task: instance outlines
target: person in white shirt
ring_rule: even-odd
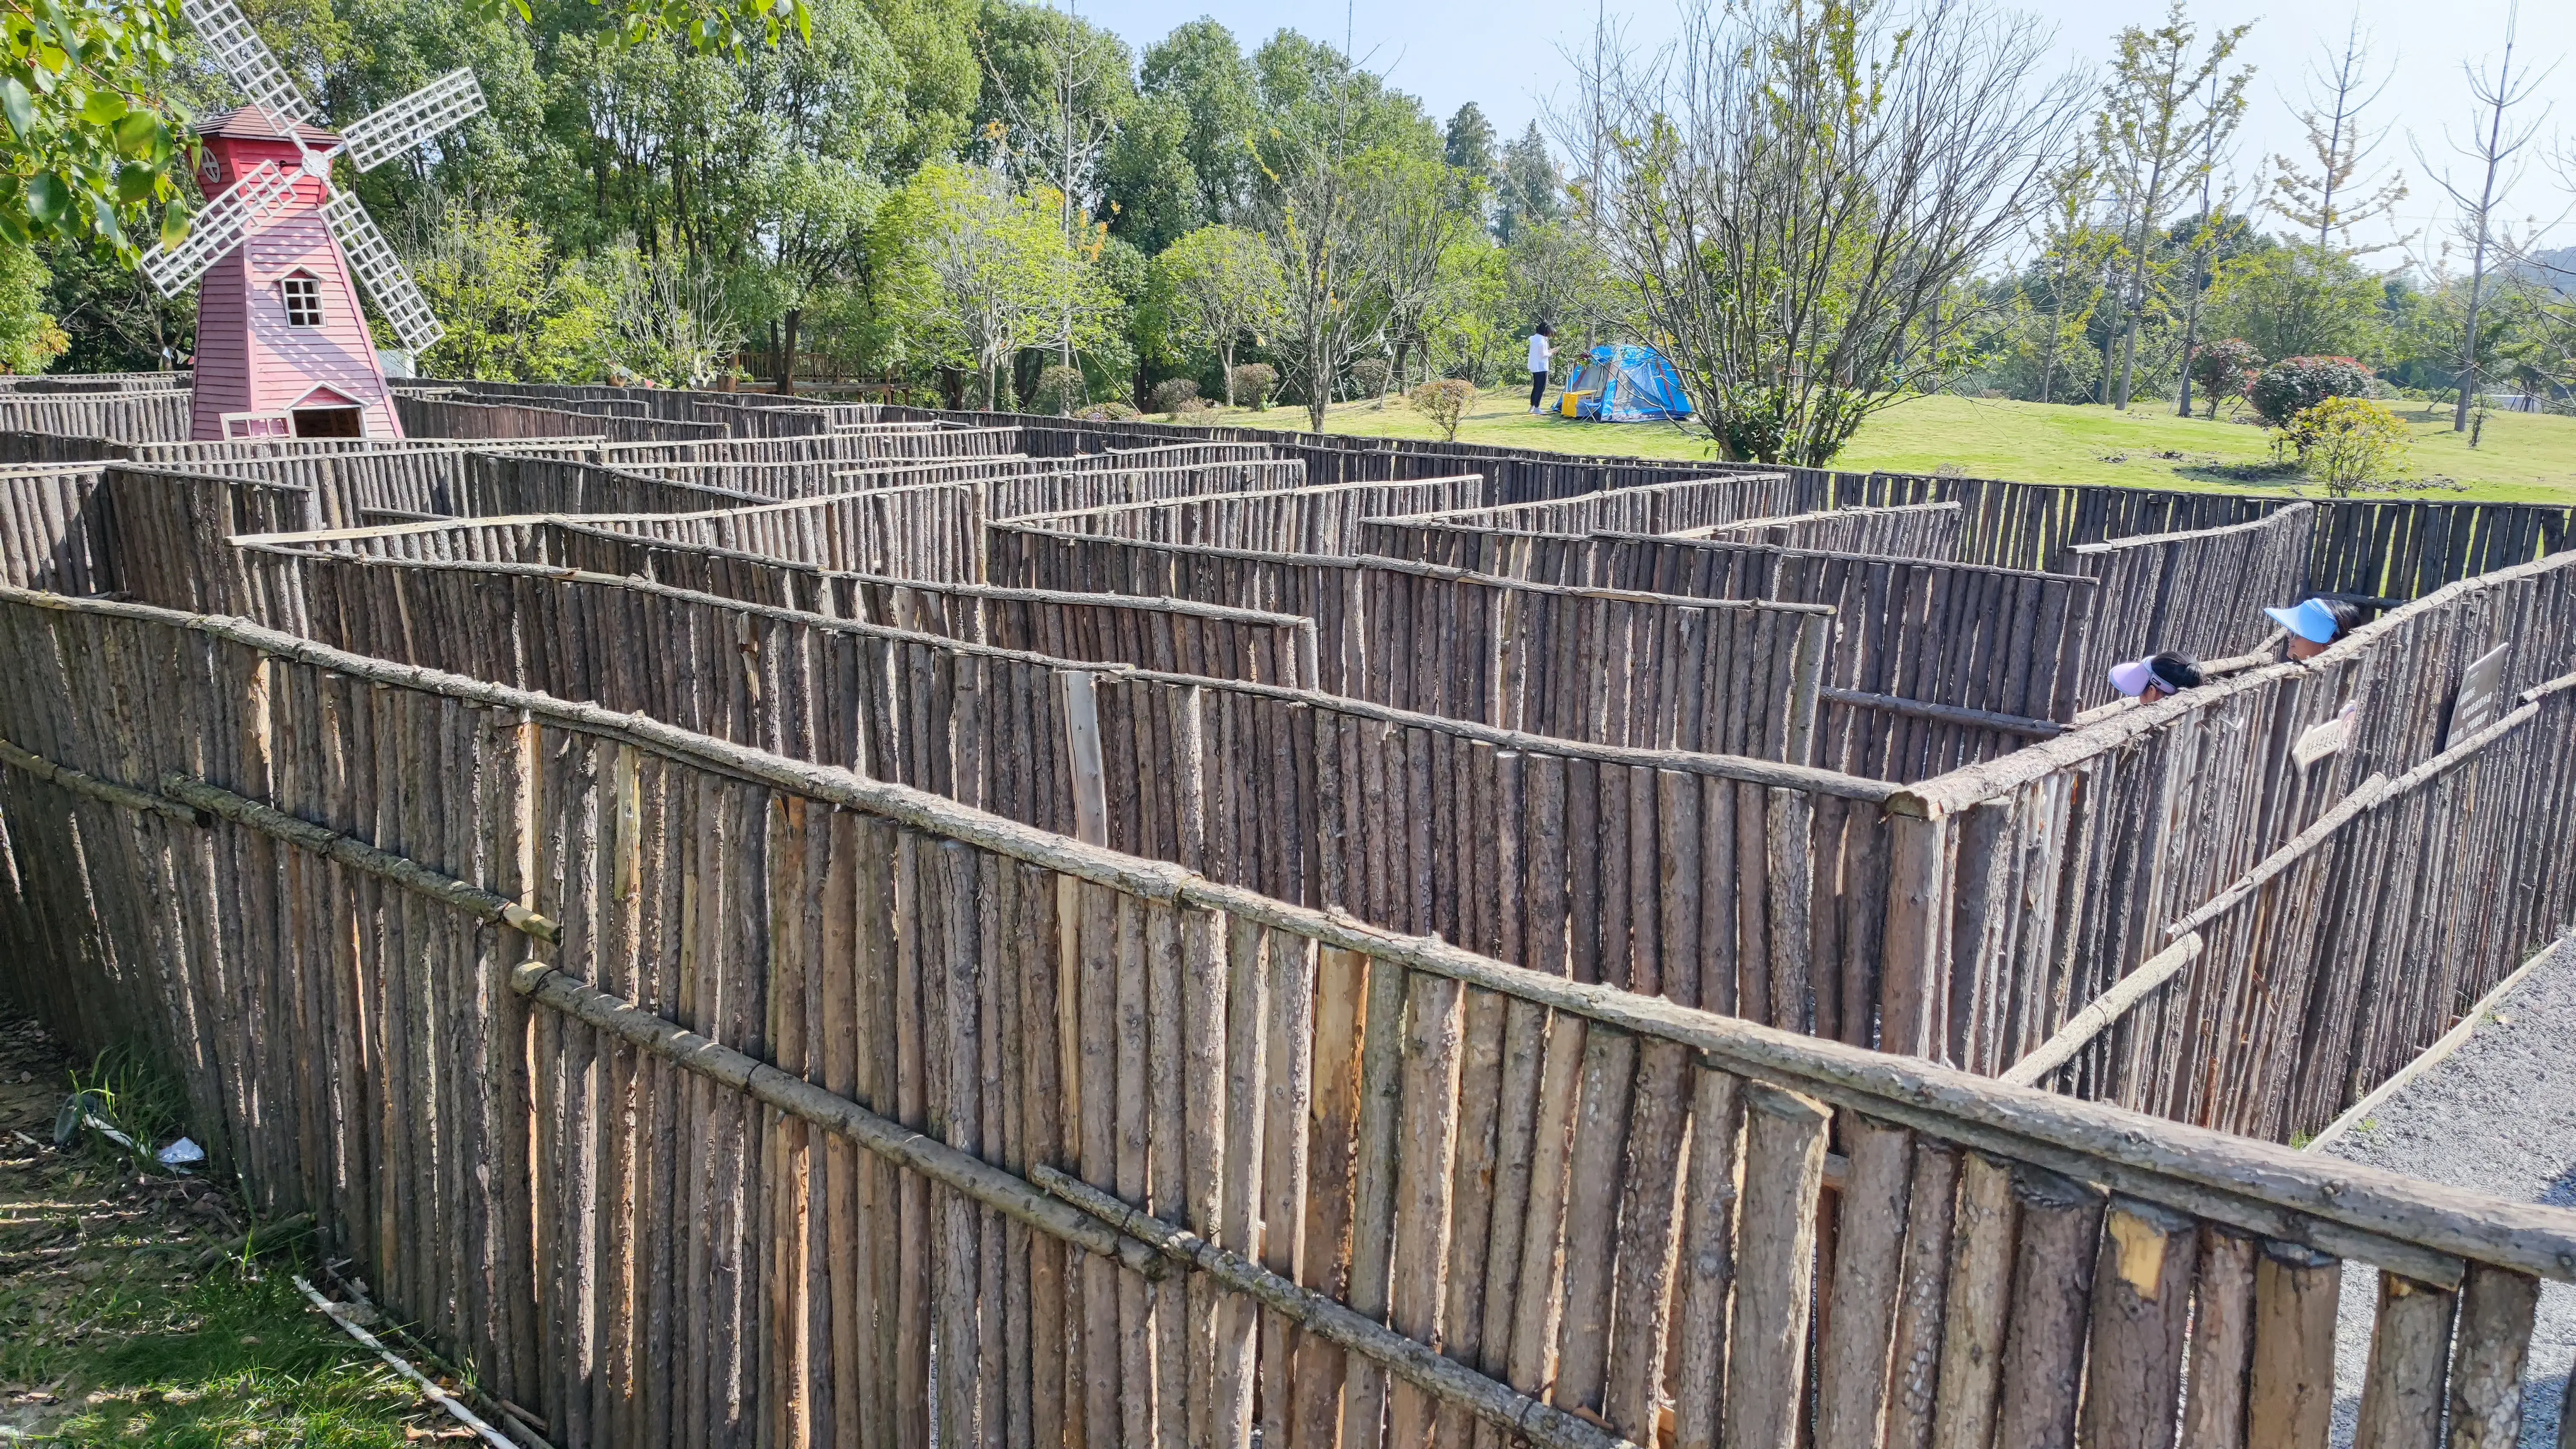
[[[1528,366],[1531,376],[1530,411],[1534,414],[1541,412],[1541,403],[1549,381],[1552,358],[1552,329],[1542,322],[1528,339]]]

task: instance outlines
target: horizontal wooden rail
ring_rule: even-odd
[[[2066,1025],[2000,1076],[1999,1080],[2017,1085],[2037,1085],[2146,996],[2202,954],[2203,938],[2196,933],[2184,937],[2145,961],[2076,1014]]]
[[[33,754],[8,741],[0,740],[0,763],[72,791],[141,812],[157,814],[190,825],[198,823],[195,810],[144,790],[100,779]]]
[[[1697,1050],[1723,1070],[1782,1083],[1823,1100],[2214,1219],[2238,1229],[2372,1262],[2424,1283],[2458,1283],[2463,1258],[2563,1281],[2576,1281],[2576,1212],[2453,1189],[2354,1163],[2323,1163],[2284,1147],[2016,1086],[1913,1059],[1753,1024],[1621,990],[1507,965],[1437,939],[1377,930],[1339,912],[1317,911],[1210,881],[1178,866],[1130,857],[1009,821],[918,790],[788,759],[654,721],[456,675],[355,655],[241,621],[0,586],[0,600],[51,611],[168,623],[356,678],[524,712],[531,718],[638,745],[671,758],[920,829],[1147,900],[1200,907]]]
[[[779,1069],[587,985],[544,962],[530,960],[511,970],[511,989],[544,1006],[609,1033],[683,1069],[744,1092],[781,1111],[821,1127],[1018,1221],[1157,1280],[1168,1275],[1169,1267],[1159,1250],[1031,1187],[1026,1180]]]
[[[1634,1444],[1571,1413],[1523,1395],[1351,1309],[1175,1225],[1146,1214],[1110,1194],[1044,1164],[1033,1164],[1029,1176],[1034,1183],[1109,1225],[1155,1246],[1159,1251],[1202,1272],[1229,1289],[1251,1296],[1322,1338],[1384,1365],[1389,1372],[1530,1442],[1556,1449],[1638,1449]]]
[[[1819,701],[2043,739],[2065,733],[2070,726],[2052,721],[1836,687],[1828,686],[1818,689]]]
[[[2171,939],[2196,930],[2226,912],[2316,848],[2344,826],[2390,793],[2390,783],[2385,775],[2373,773],[2298,834],[2193,911],[2165,927],[2165,936]]]
[[[554,945],[561,943],[559,925],[512,900],[235,793],[173,771],[160,780],[162,794],[199,810],[267,833],[476,916]]]

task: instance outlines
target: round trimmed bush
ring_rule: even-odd
[[[1194,410],[1198,404],[1199,384],[1190,378],[1171,378],[1156,384],[1151,393],[1152,412],[1174,414]]]
[[[2292,357],[2273,363],[2258,375],[2248,390],[2248,402],[2266,423],[2277,427],[2331,397],[2365,397],[2371,389],[2372,377],[2368,369],[2353,358],[2328,356]]]
[[[1250,363],[1236,366],[1231,373],[1232,395],[1236,404],[1258,411],[1265,410],[1271,394],[1278,382],[1278,371],[1268,364]]]

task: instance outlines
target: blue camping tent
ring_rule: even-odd
[[[1605,345],[1594,348],[1585,366],[1565,388],[1563,411],[1566,416],[1613,422],[1677,421],[1691,416],[1693,407],[1672,364],[1656,350],[1642,345]]]

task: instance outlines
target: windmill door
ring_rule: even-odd
[[[317,388],[289,410],[294,435],[300,437],[333,438],[357,438],[365,436],[363,410],[357,402],[331,389]]]

